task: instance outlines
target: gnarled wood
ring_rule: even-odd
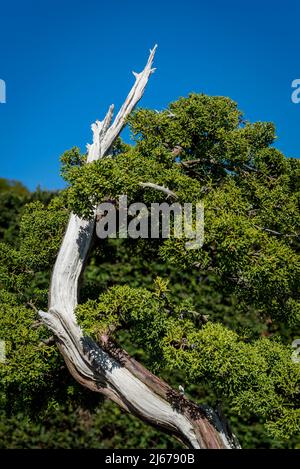
[[[78,298],[78,283],[84,267],[94,234],[96,211],[90,221],[71,214],[53,271],[50,289],[48,312],[39,312],[41,319],[55,335],[59,349],[72,376],[82,385],[94,391],[104,394],[126,410],[133,413],[149,423],[173,434],[189,446],[195,448],[232,448],[239,446],[219,415],[211,409],[199,406],[189,401],[130,357],[126,352],[117,349],[105,336],[101,336],[101,345],[85,335],[77,323],[75,314]],[[156,46],[155,46],[143,71],[139,74],[133,73],[136,79],[134,85],[112,124],[113,106],[110,107],[103,122],[97,121],[92,125],[93,135],[93,143],[88,148],[87,163],[97,160],[108,154],[112,145],[122,129],[128,116],[142,96],[150,75],[155,71],[152,67]]]

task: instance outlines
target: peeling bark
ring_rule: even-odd
[[[76,320],[75,311],[78,299],[79,279],[83,272],[88,253],[94,236],[96,213],[96,208],[92,219],[87,220],[71,214],[52,274],[49,298],[49,307],[48,312],[39,311],[40,318],[54,334],[60,351],[72,376],[81,384],[90,390],[101,393],[115,402],[124,409],[136,415],[150,424],[174,435],[190,448],[236,448],[240,446],[219,414],[208,408],[189,401],[149,371],[110,341],[108,337],[102,335],[99,345],[83,333]],[[92,125],[93,135],[93,144],[88,146],[87,164],[109,154],[110,149],[124,126],[127,118],[142,96],[149,78],[153,71],[152,65],[156,48],[155,46],[143,71],[138,74],[134,72],[135,82],[128,96],[113,122],[113,106],[110,107],[104,121],[97,121]]]

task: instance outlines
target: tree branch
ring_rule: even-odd
[[[254,225],[256,228],[269,233],[276,236],[290,237],[294,237],[298,238],[299,236],[300,235],[294,234],[286,234],[264,227],[262,227],[258,225]]]
[[[155,184],[156,183],[146,182],[147,183],[140,182],[139,185],[144,188],[151,188],[165,193],[169,197],[171,197],[177,199],[178,197],[176,193],[167,188],[166,187]]]

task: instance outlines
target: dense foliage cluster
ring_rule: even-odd
[[[143,109],[135,111],[128,121],[134,142],[131,146],[118,140],[108,157],[88,165],[78,149],[74,148],[62,156],[62,173],[68,184],[67,189],[56,194],[17,192],[15,186],[1,186],[0,203],[2,207],[0,255],[0,338],[7,342],[7,362],[0,365],[1,392],[0,409],[1,414],[0,435],[6,431],[3,446],[14,447],[135,447],[177,445],[174,441],[119,411],[116,407],[76,385],[70,378],[56,349],[43,343],[50,334],[37,323],[37,309],[46,309],[50,275],[70,211],[89,218],[95,204],[126,194],[129,202],[164,202],[167,194],[139,184],[149,182],[165,186],[174,192],[181,203],[203,201],[205,209],[205,240],[202,249],[186,250],[185,239],[119,239],[97,240],[84,276],[77,317],[85,332],[96,339],[105,332],[154,372],[174,386],[183,385],[188,396],[196,401],[222,406],[243,447],[300,447],[300,364],[292,361],[292,341],[299,335],[300,315],[299,197],[300,193],[300,161],[283,156],[273,145],[275,137],[273,124],[246,122],[234,102],[227,98],[192,94],[173,103],[161,113]]]

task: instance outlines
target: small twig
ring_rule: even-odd
[[[246,164],[243,165],[244,168],[254,172],[260,172],[258,169],[253,167]]]
[[[29,301],[25,304],[30,307],[37,313],[38,313],[38,309],[32,301],[32,300]]]
[[[212,159],[202,158],[204,159],[198,159],[182,161],[179,164],[183,166],[183,167],[187,167],[201,163],[205,163],[214,164],[220,166],[225,169],[229,169],[230,168],[226,168],[226,164],[216,160]],[[246,164],[243,164],[240,168],[236,166],[233,166],[232,171],[236,171],[239,169],[246,171],[251,171],[264,176],[268,178],[270,180],[272,180],[277,179],[273,176],[271,176],[266,174],[262,171],[256,168]]]
[[[179,163],[183,166],[187,166],[196,164],[200,163],[207,162],[207,160],[195,159],[194,160],[190,160],[182,161]]]
[[[254,172],[260,175],[264,176],[268,179],[270,180],[274,180],[277,179],[273,176],[271,176],[258,169],[253,167],[246,164],[243,164],[242,168],[240,169],[244,170],[248,171],[246,170]]]
[[[268,233],[280,236],[284,235],[280,232],[273,230],[263,227],[257,225],[253,225],[257,228],[264,231],[268,232]]]
[[[54,345],[55,343],[55,336],[52,336],[47,339],[41,339],[41,343],[40,341],[39,346],[48,345],[46,346]]]
[[[253,225],[257,228],[261,230],[265,231],[269,233],[277,236],[290,237],[299,237],[299,235],[295,234],[284,234],[280,232],[274,230],[259,226],[260,225]]]
[[[33,329],[35,329],[39,327],[43,326],[43,325],[42,321],[37,320],[33,322],[30,327]]]
[[[173,156],[179,156],[182,151],[183,151],[183,147],[179,145],[175,145],[175,146],[172,150],[171,152]]]
[[[151,188],[165,193],[168,197],[172,197],[176,199],[178,199],[178,195],[169,189],[163,186],[158,185],[150,182],[145,182],[147,183],[140,182],[139,185],[144,188]]]

